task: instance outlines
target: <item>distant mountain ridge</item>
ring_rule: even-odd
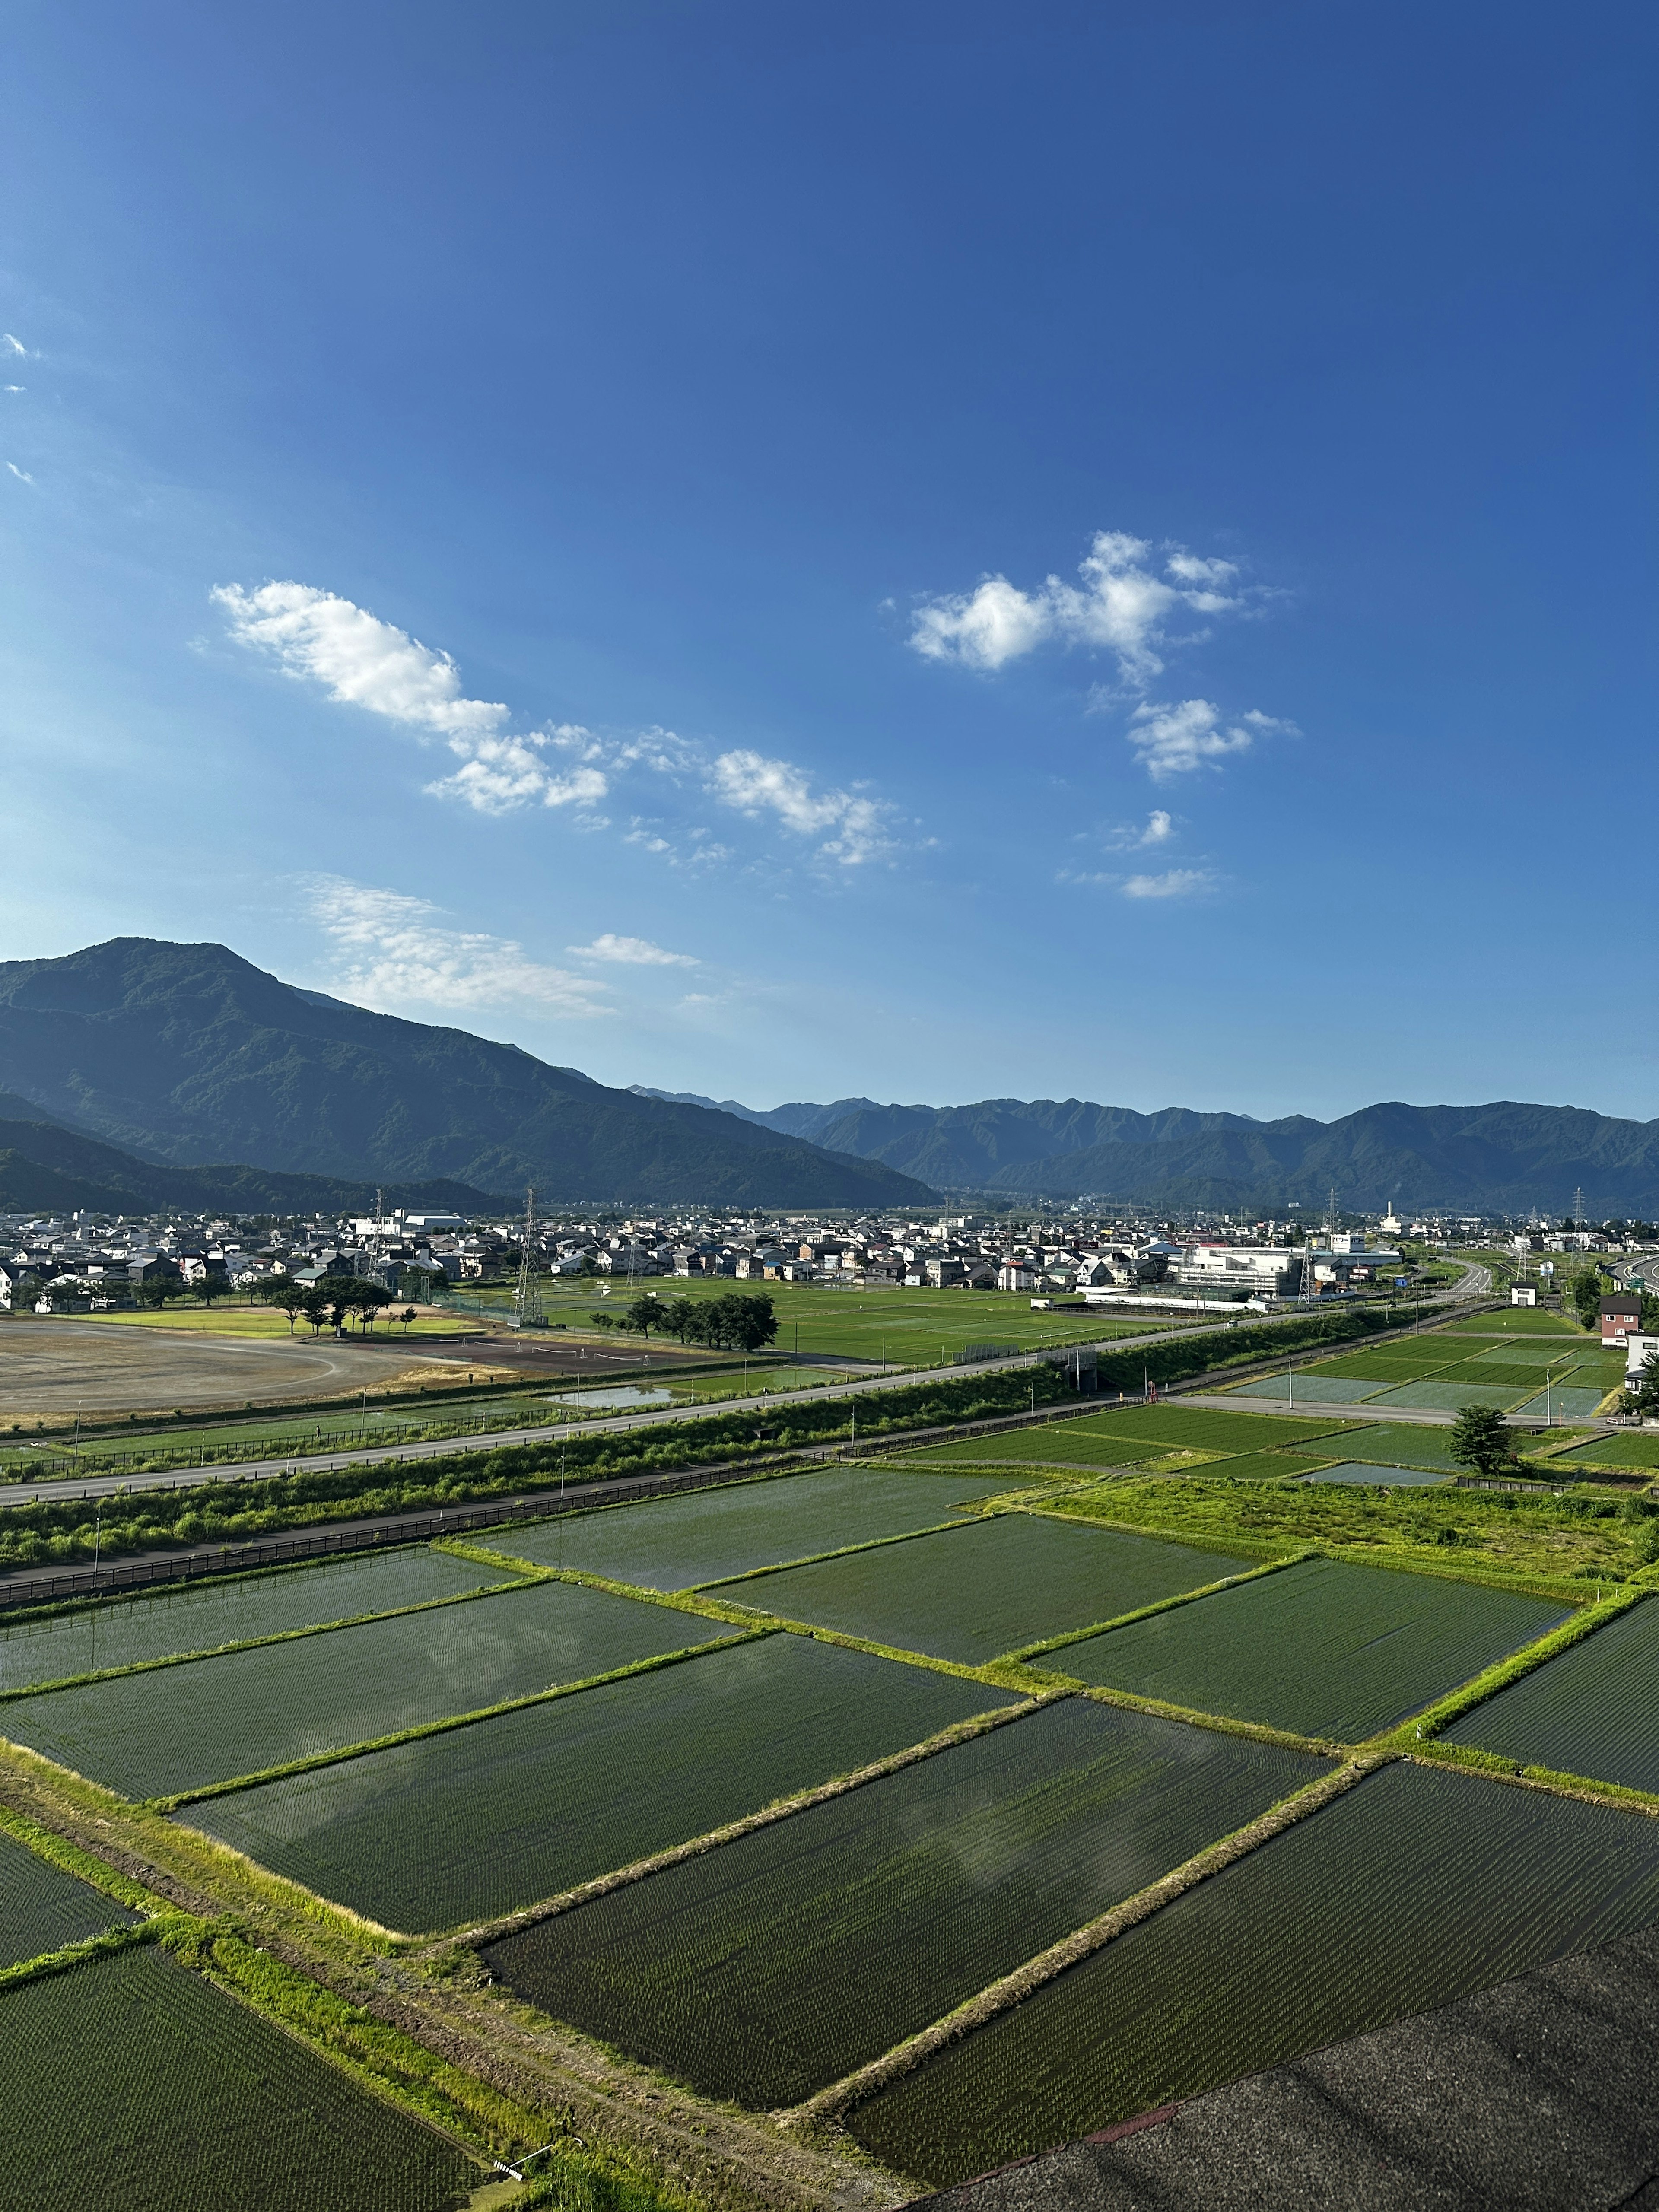
[[[1370,1211],[1392,1200],[1413,1211],[1569,1212],[1579,1188],[1593,1217],[1659,1218],[1659,1124],[1605,1116],[1583,1109],[1501,1102],[1464,1107],[1377,1103],[1326,1124],[1299,1115],[1267,1121],[1240,1115],[1173,1108],[1149,1114],[1081,1101],[992,1099],[961,1106],[885,1105],[859,1097],[822,1105],[793,1103],[761,1113],[728,1101],[722,1110],[916,1176],[944,1190],[1063,1199],[1097,1197],[1159,1208],[1200,1207],[1284,1212],[1294,1200],[1302,1209],[1323,1208],[1332,1188],[1341,1207]]]
[[[732,1115],[640,1097],[464,1030],[402,1020],[283,983],[223,946],[125,938],[55,959],[0,963],[0,1084],[32,1112],[151,1165],[194,1169],[231,1159],[255,1170],[352,1183],[451,1183],[517,1198],[530,1182],[549,1204],[670,1202],[835,1207],[903,1207],[931,1200],[928,1187],[882,1163],[837,1154]]]

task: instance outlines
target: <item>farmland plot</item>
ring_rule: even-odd
[[[132,1797],[171,1796],[547,1689],[732,1632],[720,1622],[571,1585],[543,1583],[442,1608],[20,1699],[0,1709],[0,1732]]]
[[[1650,1597],[1476,1707],[1443,1732],[1449,1741],[1476,1745],[1534,1765],[1659,1792],[1659,1602]]]
[[[1343,1405],[1361,1403],[1391,1387],[1391,1378],[1359,1378],[1328,1376],[1323,1368],[1311,1368],[1288,1374],[1281,1372],[1252,1379],[1236,1386],[1238,1396],[1261,1400],[1273,1400],[1299,1407],[1319,1403]]]
[[[741,1817],[773,1801],[887,1756],[979,1711],[1013,1702],[1008,1692],[792,1636],[775,1635],[691,1659],[678,1665],[191,1807],[178,1816],[296,1880],[386,1923],[413,1931],[501,1915]]]
[[[726,1586],[721,1595],[790,1620],[828,1626],[881,1644],[972,1664],[1045,1637],[1097,1623],[1239,1571],[1237,1556],[1012,1512],[979,1523]]]
[[[1557,1626],[1568,1610],[1505,1591],[1320,1559],[1309,1560],[1041,1656],[1034,1663],[1085,1682],[1112,1686],[1189,1708],[1264,1723],[1312,1736],[1357,1743],[1402,1720],[1449,1689]]]
[[[1332,1452],[1340,1452],[1344,1462],[1374,1462],[1437,1469],[1449,1475],[1458,1468],[1451,1455],[1452,1429],[1402,1421],[1348,1429],[1331,1443]]]
[[[1194,1449],[1235,1455],[1310,1441],[1341,1430],[1342,1423],[1316,1415],[1304,1420],[1272,1415],[1173,1404],[1158,1404],[1100,1413],[1066,1425],[1078,1431],[1094,1430],[1112,1440],[1152,1447],[1144,1455]]]
[[[904,1455],[903,1465],[916,1468],[970,1467],[989,1462],[1087,1468],[1106,1468],[1139,1464],[1170,1452],[1168,1444],[1114,1435],[1106,1425],[1096,1422],[1055,1422],[1028,1429],[994,1432],[958,1443],[922,1448]]]
[[[422,1547],[411,1547],[319,1565],[272,1571],[116,1600],[109,1603],[13,1621],[0,1620],[0,1692],[191,1651],[438,1600],[510,1579],[505,1575]]]
[[[483,1954],[497,1977],[534,2003],[712,2095],[764,2110],[793,2104],[871,2059],[1323,1771],[1316,1759],[1070,1698],[508,1938]]]
[[[1528,1394],[1529,1386],[1518,1381],[1504,1384],[1459,1383],[1448,1378],[1417,1381],[1379,1395],[1375,1401],[1379,1407],[1398,1407],[1413,1409],[1459,1412],[1470,1406],[1487,1407],[1501,1410],[1510,1410]]]
[[[112,1928],[133,1923],[137,1917],[83,1881],[46,1861],[9,1836],[0,1832],[0,1968],[33,1958]]]
[[[517,1528],[496,1539],[505,1551],[538,1564],[576,1568],[639,1586],[671,1590],[949,1521],[954,1510],[1006,1488],[1006,1481],[837,1468],[571,1516],[525,1531]]]
[[[848,2116],[853,2135],[896,2170],[941,2186],[1456,1997],[1643,1926],[1659,1917],[1659,1822],[1404,1762],[1390,1766],[1179,1899],[1026,2000],[945,2050]]]
[[[1635,1471],[1659,1473],[1659,1434],[1629,1432],[1608,1436],[1595,1436],[1562,1455],[1564,1464],[1580,1462]]]
[[[1305,1481],[1395,1488],[1421,1488],[1443,1486],[1451,1480],[1448,1469],[1413,1468],[1386,1463],[1347,1462],[1310,1469],[1301,1477]]]
[[[84,2212],[87,2206],[118,2206],[121,2212],[452,2212],[482,2177],[457,2147],[356,2085],[347,2075],[150,1946],[0,1991],[0,2076],[6,2080],[4,2203],[35,2212]]]

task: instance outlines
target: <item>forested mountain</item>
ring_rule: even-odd
[[[1659,1206],[1659,1123],[1622,1120],[1575,1108],[1500,1102],[1465,1107],[1376,1103],[1327,1124],[1298,1115],[1266,1122],[1245,1115],[1168,1109],[1150,1115],[1079,1101],[992,1099],[963,1106],[881,1105],[862,1097],[822,1105],[792,1103],[752,1116],[757,1122],[902,1170],[944,1189],[1063,1198],[1095,1196],[1155,1206],[1284,1211],[1291,1201],[1322,1209],[1333,1186],[1341,1207],[1374,1210],[1393,1199],[1406,1208],[1567,1213],[1580,1188],[1590,1215],[1653,1218]]]
[[[478,1191],[517,1195],[532,1181],[547,1203],[671,1201],[813,1206],[902,1206],[929,1199],[927,1188],[879,1163],[836,1154],[729,1114],[641,1097],[460,1030],[400,1020],[287,985],[222,946],[120,938],[61,958],[0,963],[0,1085],[64,1127],[155,1164],[189,1167],[232,1159],[260,1170],[362,1182],[463,1182]]]

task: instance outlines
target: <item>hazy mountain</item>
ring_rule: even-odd
[[[376,1184],[270,1171],[237,1165],[186,1168],[156,1165],[54,1123],[10,1094],[0,1094],[0,1110],[22,1108],[22,1117],[0,1119],[0,1212],[87,1211],[115,1214],[141,1214],[175,1208],[192,1212],[303,1214],[363,1212],[374,1207]],[[443,1181],[417,1184],[390,1183],[379,1187],[386,1206],[473,1214],[495,1211],[501,1201],[462,1182]]]
[[[1095,1196],[1153,1206],[1284,1211],[1293,1199],[1304,1208],[1322,1208],[1333,1187],[1340,1206],[1372,1210],[1394,1199],[1407,1208],[1568,1213],[1579,1188],[1592,1216],[1659,1216],[1659,1121],[1638,1123],[1577,1109],[1501,1102],[1468,1107],[1378,1103],[1327,1124],[1298,1115],[1266,1122],[1244,1115],[1170,1109],[1149,1115],[1079,1101],[993,1099],[962,1106],[882,1105],[858,1097],[822,1105],[792,1103],[760,1114],[732,1103],[725,1109],[918,1176],[941,1188],[1060,1198]]]
[[[927,1187],[880,1164],[825,1151],[732,1114],[641,1097],[463,1030],[398,1019],[285,984],[222,946],[123,938],[58,959],[0,963],[0,1085],[66,1127],[153,1164],[182,1166],[236,1159],[260,1170],[362,1182],[455,1182],[514,1197],[532,1180],[548,1203],[672,1201],[813,1206],[906,1206],[930,1198]]]

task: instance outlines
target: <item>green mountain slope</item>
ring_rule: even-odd
[[[461,1182],[477,1190],[514,1194],[532,1180],[547,1201],[667,1202],[898,1207],[931,1197],[927,1187],[884,1164],[826,1151],[727,1114],[640,1097],[468,1033],[378,1014],[287,985],[222,946],[121,938],[58,959],[0,963],[0,1085],[58,1122],[156,1164],[183,1166],[232,1159],[260,1170],[357,1182]]]
[[[1376,1103],[1328,1124],[1297,1115],[1265,1122],[1239,1115],[1168,1109],[1151,1115],[1080,1101],[993,1099],[957,1107],[888,1105],[852,1097],[824,1105],[792,1103],[753,1116],[757,1122],[895,1167],[942,1188],[1061,1198],[1094,1195],[1158,1207],[1203,1206],[1282,1212],[1291,1201],[1322,1209],[1333,1186],[1340,1206],[1371,1209],[1392,1199],[1411,1209],[1569,1213],[1578,1188],[1593,1216],[1652,1218],[1659,1212],[1659,1123],[1623,1120],[1576,1108],[1501,1102],[1464,1107]]]

